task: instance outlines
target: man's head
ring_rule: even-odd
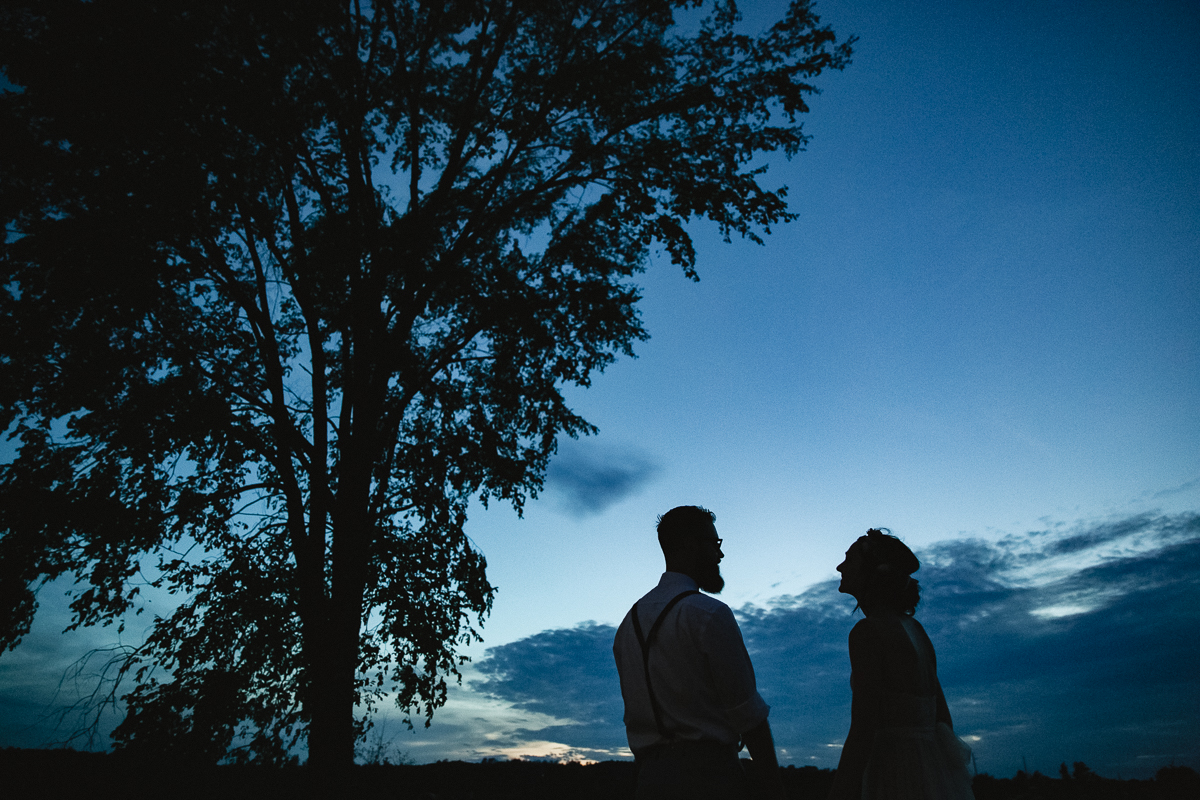
[[[715,514],[704,508],[696,506],[681,506],[672,509],[659,517],[657,526],[658,538],[665,558],[667,571],[683,573],[694,579],[702,590],[715,594],[723,589],[724,581],[720,574],[719,563],[723,557],[715,525]]]

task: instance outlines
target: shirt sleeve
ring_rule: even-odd
[[[704,638],[706,655],[720,702],[731,726],[741,734],[758,726],[768,717],[769,707],[757,691],[753,667],[738,626],[731,610],[722,603],[710,618]]]

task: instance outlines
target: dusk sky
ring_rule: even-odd
[[[859,36],[850,68],[822,78],[804,128],[813,140],[795,160],[771,159],[766,183],[787,185],[795,222],[775,228],[764,244],[722,242],[713,226],[695,223],[699,284],[661,258],[644,273],[641,313],[652,338],[569,400],[601,433],[561,445],[543,493],[519,519],[508,508],[475,509],[469,528],[499,592],[463,681],[428,729],[407,732],[391,708],[376,729],[416,762],[489,757],[628,758],[611,643],[616,624],[662,572],[654,518],[675,505],[695,503],[713,509],[724,544],[725,600],[739,615],[784,764],[834,767],[850,722],[847,641],[854,601],[836,593],[835,568],[849,544],[871,526],[888,526],[920,556],[923,599],[916,615],[930,632],[957,732],[972,745],[979,771],[1010,778],[1022,765],[1055,775],[1060,762],[1082,761],[1104,777],[1148,777],[1165,764],[1200,765],[1200,301],[1200,4],[1193,2],[1089,2],[821,0],[816,11],[841,36]],[[70,682],[53,698],[64,671],[83,651],[117,641],[114,628],[60,635],[67,622],[61,585],[44,588],[35,630],[16,651],[0,655],[0,746],[40,746],[56,739],[46,712],[75,694]],[[745,28],[754,32],[782,14],[782,3],[745,2]],[[138,642],[140,623],[131,621],[122,641]]]

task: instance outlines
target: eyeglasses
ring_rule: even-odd
[[[719,537],[714,540],[712,540],[715,544],[718,549],[720,549],[723,542],[722,538]]]

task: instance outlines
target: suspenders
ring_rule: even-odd
[[[636,602],[630,612],[635,633],[642,652],[646,685],[657,729],[664,738],[672,738],[666,731],[661,718],[661,711],[651,683],[649,668],[649,660],[650,650],[654,637],[667,615],[679,601],[690,595],[699,594],[698,590],[692,589],[677,595],[669,601],[650,628],[649,634],[644,636],[638,616]]]

